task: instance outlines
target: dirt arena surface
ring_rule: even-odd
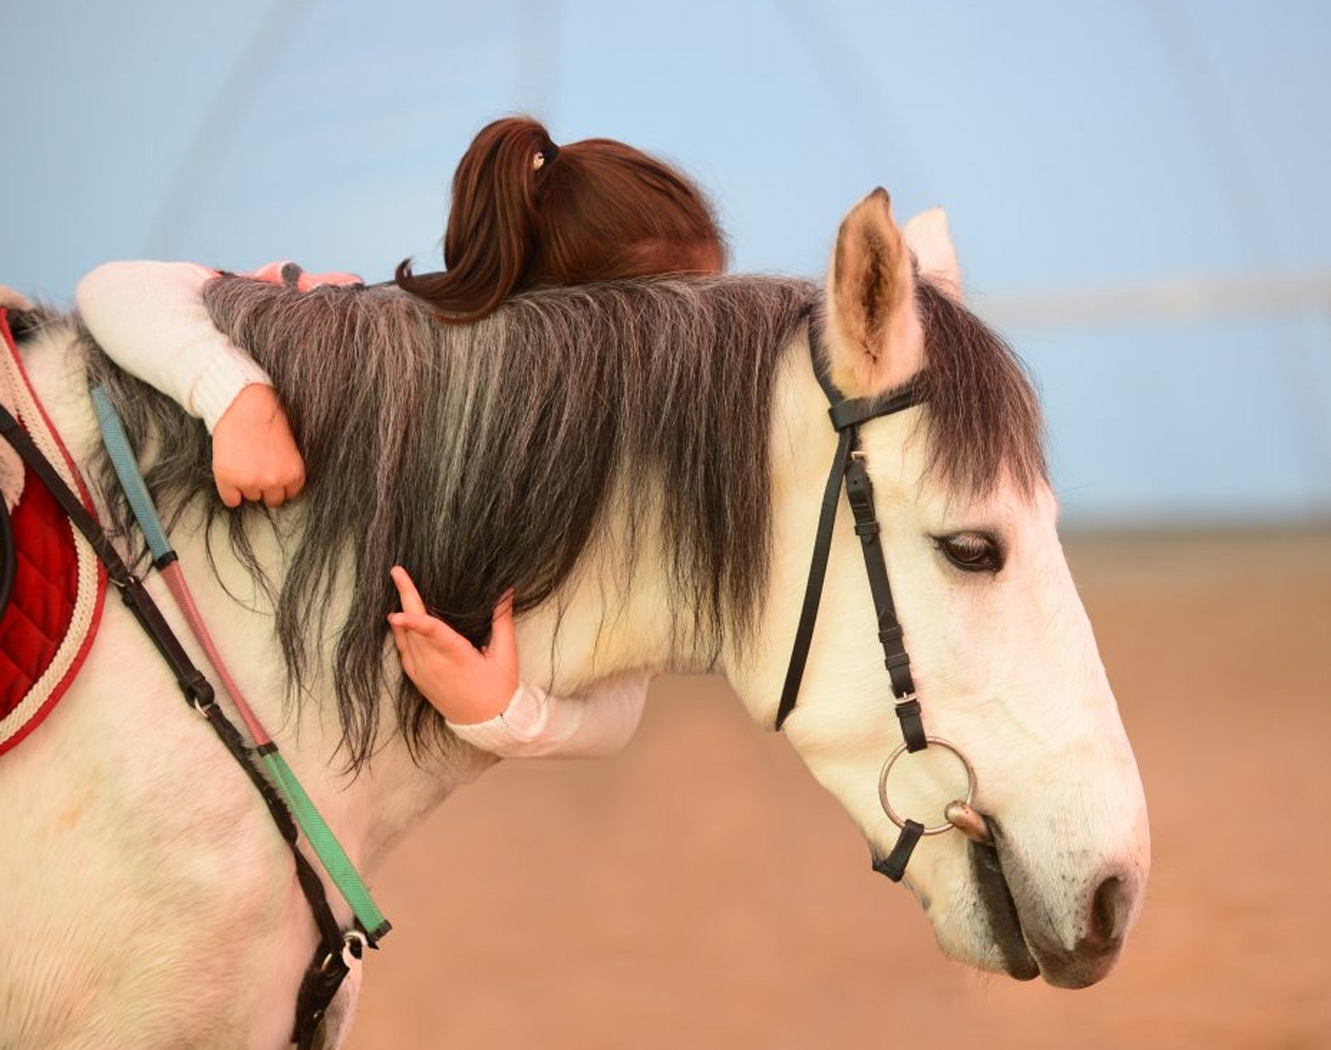
[[[1077,538],[1066,545],[1144,775],[1152,822],[1154,865],[1145,912],[1117,970],[1101,985],[1076,993],[978,975],[944,959],[911,896],[871,871],[864,841],[780,737],[757,729],[719,679],[668,678],[655,683],[642,730],[614,760],[506,763],[455,796],[398,850],[376,880],[376,893],[397,928],[369,963],[351,1050],[640,1048],[644,1050],[873,1047],[1098,1050],[1327,1050],[1331,1040],[1331,531],[1276,534]]]

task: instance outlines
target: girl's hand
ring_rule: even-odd
[[[218,421],[212,436],[214,480],[219,494],[226,507],[237,507],[244,501],[261,501],[272,508],[299,495],[305,483],[305,467],[285,413],[273,388],[264,384],[252,383],[243,388]]]
[[[429,701],[451,723],[462,725],[485,722],[504,712],[519,684],[518,661],[512,607],[514,598],[511,591],[502,598],[493,613],[491,642],[485,650],[477,650],[468,640],[439,619],[429,615],[409,575],[399,565],[390,570],[404,611],[387,616],[405,673]]]
[[[297,264],[291,261],[279,260],[267,264],[255,270],[248,272],[245,276],[270,283],[290,285],[302,293],[322,286],[346,287],[365,283],[358,275],[344,272],[331,272],[320,274],[310,274]]]

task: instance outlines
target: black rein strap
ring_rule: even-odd
[[[259,792],[293,857],[299,883],[308,902],[320,937],[320,945],[303,979],[298,996],[293,1042],[303,1050],[312,1047],[327,1008],[349,969],[342,952],[346,942],[327,899],[321,877],[299,849],[297,826],[284,801],[259,769],[241,735],[216,702],[212,685],[193,663],[149,592],[125,563],[96,520],[9,411],[0,404],[0,432],[50,492],[102,562],[113,585],[167,663],[191,706],[204,718]]]

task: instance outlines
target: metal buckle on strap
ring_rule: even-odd
[[[123,576],[109,572],[107,576],[112,585],[122,592],[141,587],[142,583],[142,579],[133,573]]]
[[[324,954],[315,968],[315,972],[321,975],[328,975],[336,963],[340,963],[345,970],[350,970],[356,962],[360,961],[369,942],[366,936],[359,929],[349,929],[342,934],[342,943],[339,950],[330,950]]]
[[[180,684],[187,696],[188,702],[194,711],[204,718],[208,718],[212,709],[216,707],[215,691],[206,677],[199,671],[195,669],[192,674],[181,680]]]
[[[350,970],[353,964],[361,959],[365,949],[369,944],[368,938],[359,929],[349,929],[343,935],[343,943],[341,955],[343,963]]]

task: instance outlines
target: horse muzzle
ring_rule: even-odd
[[[1085,881],[1086,888],[1069,912],[1045,901],[1017,858],[1005,846],[1000,828],[991,820],[984,821],[992,836],[992,845],[974,840],[969,845],[971,865],[980,897],[1005,973],[1023,981],[1039,976],[1054,987],[1076,989],[1097,983],[1113,969],[1136,912],[1138,881],[1125,871],[1102,871]]]

